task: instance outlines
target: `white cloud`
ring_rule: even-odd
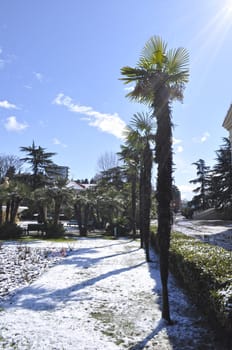
[[[202,143],[206,142],[206,141],[210,136],[209,132],[205,131],[207,132],[204,132],[202,136],[199,138],[195,138],[197,137],[193,138],[193,140],[194,142],[198,143]]]
[[[183,147],[181,145],[177,147],[176,150],[177,153],[182,153],[183,151]]]
[[[134,90],[134,86],[127,86],[123,88],[125,89],[124,90],[129,93],[130,92]]]
[[[36,79],[40,82],[42,82],[44,78],[44,77],[41,73],[37,72],[34,72],[34,75]]]
[[[66,96],[62,93],[59,93],[52,103],[64,106],[70,111],[75,113],[79,113],[85,116],[84,120],[87,120],[90,126],[96,127],[102,131],[113,135],[121,139],[123,138],[123,132],[127,124],[121,119],[117,113],[111,114],[103,113],[93,110],[93,107],[85,106],[73,103],[72,99],[68,96]]]
[[[4,68],[6,64],[13,62],[11,61],[15,59],[15,56],[13,55],[5,55],[7,56],[3,57],[3,51],[1,47],[0,48],[0,69],[3,69]]]
[[[179,144],[183,142],[181,141],[183,140],[177,139],[173,137],[172,141],[173,145]]]
[[[6,129],[6,130],[11,131],[17,131],[15,132],[21,131],[27,128],[29,126],[25,123],[22,123],[18,122],[15,116],[10,116],[9,118],[8,116],[6,123],[4,125]]]
[[[0,58],[0,68],[1,70],[4,66],[5,62],[4,60]]]
[[[0,64],[0,69],[4,67],[5,63],[5,60],[4,59],[0,57]],[[0,56],[2,55],[2,49],[0,46]]]
[[[6,100],[2,100],[4,101],[0,101],[0,106],[1,108],[10,109],[19,109],[17,106],[11,103]]]
[[[210,136],[211,135],[207,132],[205,132],[201,138],[201,142],[204,143]]]
[[[179,144],[182,143],[182,140],[173,138],[172,140],[173,146],[179,145],[176,147],[175,146],[175,151],[176,153],[180,153],[183,152],[183,147]]]
[[[67,147],[67,145],[63,143],[58,139],[57,138],[53,138],[53,144],[55,145],[59,145],[65,148]]]

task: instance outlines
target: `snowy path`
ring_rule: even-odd
[[[1,305],[0,312],[0,349],[41,350],[89,350],[140,349],[159,350],[222,349],[214,343],[214,336],[207,327],[205,322],[176,285],[171,276],[169,284],[170,300],[172,318],[177,322],[174,326],[168,326],[161,320],[160,301],[160,295],[161,291],[157,257],[153,255],[153,262],[149,264],[145,262],[143,250],[139,249],[139,242],[121,239],[115,240],[93,239],[80,239],[73,244],[70,253],[31,284],[18,290],[15,295]]]

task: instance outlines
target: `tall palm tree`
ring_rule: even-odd
[[[140,224],[141,246],[145,243],[145,248],[147,261],[151,260],[149,254],[150,246],[150,221],[151,199],[151,175],[153,160],[152,143],[154,143],[154,124],[152,121],[152,116],[147,113],[137,113],[132,117],[130,124],[127,128],[125,132],[126,138],[126,143],[134,148],[135,155],[137,152],[137,157],[139,156],[140,161],[139,165],[140,175],[139,183],[140,205]]]
[[[121,78],[126,84],[135,84],[134,89],[126,95],[133,100],[148,104],[153,110],[153,114],[156,119],[157,124],[156,143],[156,160],[158,164],[157,193],[158,227],[158,238],[160,253],[160,268],[162,287],[162,298],[163,302],[162,309],[162,317],[171,323],[169,307],[168,292],[167,281],[168,283],[168,269],[169,251],[172,215],[171,213],[172,185],[172,133],[171,110],[170,102],[175,99],[182,100],[184,87],[188,80],[189,76],[189,72],[188,68],[189,58],[188,52],[184,48],[172,49],[167,49],[167,45],[158,35],[150,38],[145,45],[138,63],[135,68],[126,66],[121,69],[121,74],[125,77]]]
[[[133,238],[134,240],[136,237],[136,225],[137,213],[136,209],[137,205],[137,186],[138,176],[139,156],[137,150],[131,145],[129,143],[127,139],[126,141],[126,145],[121,145],[121,150],[118,154],[120,161],[121,159],[124,163],[125,171],[128,181],[130,185],[131,201],[131,222]]]

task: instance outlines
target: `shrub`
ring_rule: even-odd
[[[192,219],[194,211],[193,209],[189,207],[186,207],[181,210],[181,214],[186,218],[188,219]]]
[[[45,238],[56,238],[63,237],[65,232],[64,226],[63,225],[59,223],[60,224],[47,223],[45,226]]]
[[[187,291],[192,300],[200,307],[212,325],[220,332],[227,336],[232,333],[232,256],[230,252],[220,247],[208,244],[186,235],[178,233],[172,233],[170,248],[170,263],[169,261],[170,270]]]
[[[5,223],[0,225],[0,239],[2,240],[13,239],[17,239],[22,235],[23,231],[23,229],[19,226],[17,224],[11,223]]]

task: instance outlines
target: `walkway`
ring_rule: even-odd
[[[1,326],[0,343],[0,349],[41,350],[109,350],[124,349],[137,350],[141,349],[154,350],[186,350],[209,349],[219,350],[223,348],[215,343],[212,331],[207,328],[207,324],[177,285],[171,275],[169,283],[171,314],[175,324],[168,327],[161,318],[160,301],[161,290],[158,259],[156,255],[152,254],[153,263],[146,264],[145,260],[144,251],[139,248],[139,242],[124,239],[112,240],[88,238],[78,240],[73,243],[59,246],[67,249],[68,254],[30,285],[21,288],[6,302],[1,307],[0,328]],[[46,242],[36,244],[43,247]]]

